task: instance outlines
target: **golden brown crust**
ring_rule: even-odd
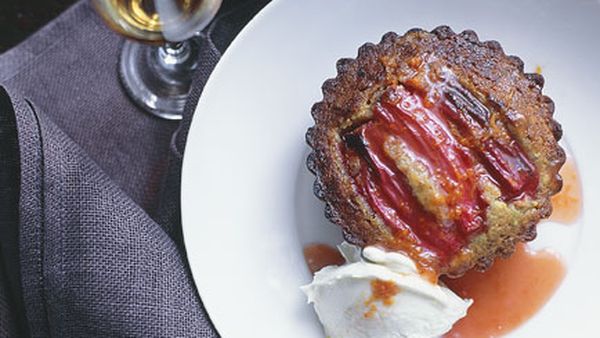
[[[386,87],[403,82],[414,76],[414,63],[425,62],[425,56],[450,69],[465,87],[487,105],[500,112],[503,123],[517,140],[535,166],[541,178],[535,196],[525,202],[501,204],[490,205],[491,225],[486,233],[478,236],[439,273],[457,277],[473,266],[484,271],[497,256],[506,257],[512,253],[517,242],[532,240],[536,234],[535,227],[541,218],[549,217],[551,211],[550,196],[558,192],[562,184],[558,172],[565,160],[564,151],[556,144],[562,134],[560,126],[553,118],[554,105],[551,99],[542,94],[544,79],[540,74],[527,74],[523,72],[523,63],[518,57],[506,55],[497,41],[480,41],[472,30],[457,34],[444,25],[429,32],[414,28],[401,37],[394,33],[386,33],[379,44],[368,43],[360,47],[356,59],[340,59],[337,64],[338,75],[322,84],[323,100],[312,107],[312,115],[316,124],[307,131],[307,142],[313,150],[307,161],[309,169],[316,175],[314,194],[326,202],[325,212],[328,218],[343,228],[346,239],[358,245],[382,245],[393,249],[393,237],[383,221],[369,206],[365,199],[358,194],[353,184],[340,149],[344,132],[372,117],[371,104]]]

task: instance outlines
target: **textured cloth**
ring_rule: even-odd
[[[0,56],[0,336],[113,337],[217,337],[193,283],[186,260],[181,233],[179,196],[181,165],[187,133],[195,106],[210,73],[224,50],[249,19],[266,4],[267,0],[232,1],[225,1],[216,19],[198,38],[201,44],[200,66],[194,77],[192,91],[182,123],[160,120],[136,108],[123,93],[117,77],[117,62],[122,39],[107,28],[87,2],[77,4],[22,44]]]

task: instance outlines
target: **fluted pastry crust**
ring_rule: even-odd
[[[561,189],[562,182],[558,172],[565,160],[565,153],[557,143],[562,134],[561,126],[553,119],[554,105],[550,98],[542,94],[544,80],[541,75],[524,73],[523,63],[518,57],[506,55],[497,41],[480,41],[474,31],[465,31],[456,35],[449,27],[441,26],[429,32],[416,28],[399,37],[396,33],[386,33],[379,44],[368,43],[359,48],[357,59],[340,59],[337,64],[338,75],[322,85],[323,99],[311,108],[315,125],[308,130],[306,137],[312,151],[307,161],[309,169],[316,175],[314,191],[317,197],[326,202],[325,213],[330,220],[342,227],[346,240],[359,245],[379,245],[391,250],[405,251],[406,246],[399,244],[407,239],[394,234],[386,223],[357,189],[355,178],[348,165],[348,155],[344,153],[345,136],[355,128],[373,119],[373,106],[388,88],[407,85],[416,78],[424,81],[423,69],[446,70],[480,102],[490,109],[516,141],[534,166],[539,176],[539,182],[532,196],[504,201],[493,189],[483,185],[487,205],[484,230],[470,237],[469,243],[444,262],[418,262],[425,266],[435,267],[437,273],[456,277],[473,267],[484,271],[498,257],[507,257],[513,252],[517,241],[531,241],[536,235],[536,224],[551,213],[550,197]],[[426,259],[415,254],[416,261]]]

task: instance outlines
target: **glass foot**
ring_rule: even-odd
[[[192,39],[187,41],[176,43],[168,43],[163,46],[153,46],[130,41],[124,42],[119,64],[119,73],[122,84],[131,99],[140,107],[150,113],[161,118],[171,120],[181,120],[184,108],[190,90],[193,71],[198,67],[198,44]]]

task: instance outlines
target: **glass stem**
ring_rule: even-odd
[[[167,67],[183,63],[189,59],[191,49],[188,41],[182,41],[180,42],[166,42],[159,50],[159,56],[161,63]]]

